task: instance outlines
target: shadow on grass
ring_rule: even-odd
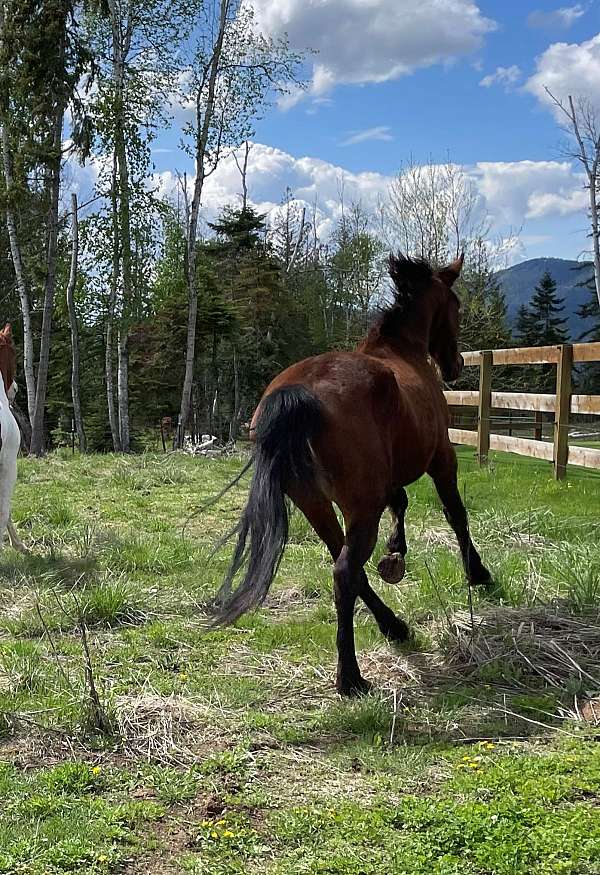
[[[98,557],[90,555],[83,557],[73,557],[53,549],[46,553],[34,552],[9,556],[7,548],[0,556],[0,580],[21,584],[26,583],[36,583],[52,586],[63,586],[70,589],[84,582],[88,583],[94,580],[98,573]]]

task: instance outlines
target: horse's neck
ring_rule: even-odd
[[[421,362],[426,365],[428,361],[428,344],[426,339],[406,331],[401,331],[393,336],[381,333],[376,326],[369,334],[357,347],[357,351],[380,358],[406,360],[414,364]]]

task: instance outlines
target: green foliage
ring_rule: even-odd
[[[123,793],[119,802],[102,798],[102,769],[73,761],[40,772],[24,773],[4,764],[0,768],[0,799],[2,806],[0,821],[0,873],[36,875],[60,875],[77,872],[108,873],[129,855],[136,831],[161,815],[161,808],[154,803],[129,801]]]
[[[547,271],[541,278],[530,303],[529,309],[525,308],[522,315],[525,320],[524,327],[525,335],[518,334],[518,339],[524,343],[529,343],[533,345],[547,345],[565,343],[568,338],[566,326],[566,319],[559,314],[564,310],[564,305],[556,294],[556,283]],[[533,339],[536,343],[530,343]]]

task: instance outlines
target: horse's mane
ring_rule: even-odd
[[[6,347],[11,350],[15,349],[14,341],[10,324],[7,324],[4,329],[0,329],[0,348]]]
[[[433,269],[428,262],[422,259],[413,259],[400,253],[396,255],[390,254],[388,262],[388,271],[394,285],[394,298],[391,304],[380,309],[379,317],[374,327],[382,336],[394,334],[397,329],[399,319],[405,316],[414,301],[430,284],[434,275]]]

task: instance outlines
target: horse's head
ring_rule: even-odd
[[[16,351],[13,340],[11,325],[8,323],[0,332],[0,368],[7,396],[12,399],[16,393],[15,374],[16,376],[17,358]]]
[[[435,271],[424,261],[390,255],[389,261],[390,275],[396,288],[395,306],[388,312],[386,334],[401,332],[403,339],[424,344],[428,353],[439,367],[444,380],[451,382],[458,379],[464,365],[464,361],[458,350],[458,341],[460,314],[460,302],[452,287],[460,275],[464,259],[463,255],[443,269]]]

